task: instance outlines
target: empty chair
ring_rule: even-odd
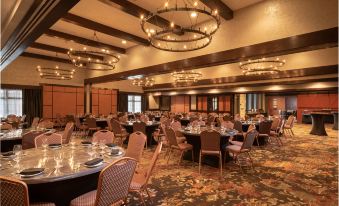
[[[62,134],[62,140],[63,144],[68,144],[71,138],[74,128],[74,123],[72,122],[68,122],[65,127],[65,129]]]
[[[107,143],[113,143],[114,141],[114,135],[111,131],[105,130],[100,130],[96,132],[93,135],[92,142],[99,142],[104,140],[106,144]]]
[[[86,118],[87,129],[90,134],[92,134],[96,131],[100,130],[100,127],[97,127],[96,120],[95,118],[89,117],[90,118]]]
[[[142,134],[146,134],[146,123],[144,122],[134,122],[133,125],[133,132],[139,132],[137,131],[144,133]],[[147,150],[148,142],[146,137],[146,143],[145,145]]]
[[[44,139],[46,138],[47,140],[47,144],[62,144],[62,135],[55,133],[45,133],[40,135],[35,138],[35,146],[36,148],[41,147]]]
[[[274,118],[271,126],[271,130],[269,136],[269,142],[271,142],[273,138],[274,139],[275,139],[278,144],[278,145],[282,145],[282,143],[279,137],[279,130],[280,130],[279,128],[281,120],[280,118]]]
[[[134,173],[131,183],[130,187],[130,191],[138,193],[141,200],[144,205],[145,205],[145,203],[142,194],[143,191],[146,191],[149,198],[151,199],[147,186],[148,186],[148,182],[152,174],[152,173],[162,149],[162,142],[160,142],[157,146],[152,158],[151,162],[146,171],[138,171],[138,173]]]
[[[139,162],[140,161],[144,146],[147,138],[146,135],[140,132],[133,132],[129,137],[128,145],[127,148],[125,156],[128,157],[134,158],[135,159]]]
[[[178,163],[178,165],[180,165],[184,152],[187,151],[191,150],[192,152],[192,161],[194,162],[193,146],[191,144],[185,143],[178,143],[175,132],[172,128],[167,128],[169,127],[165,128],[165,133],[167,137],[169,145],[168,157],[167,164],[168,164],[172,150],[177,150],[181,151],[180,159]]]
[[[34,148],[35,146],[35,138],[43,133],[43,131],[33,131],[25,133],[22,137],[22,149],[27,149]]]
[[[271,129],[272,122],[270,121],[263,121],[259,123],[259,134],[257,138],[256,139],[257,144],[259,147],[259,139],[263,139],[265,143],[269,138],[269,137]]]
[[[76,198],[71,201],[70,206],[102,206],[121,205],[127,197],[129,190],[132,178],[137,164],[136,160],[129,158],[123,158],[116,161],[106,167],[101,171],[99,176],[97,189],[84,194]]]
[[[112,128],[112,132],[114,133],[116,139],[118,139],[120,143],[120,145],[122,145],[124,140],[125,140],[128,135],[128,134],[125,129],[123,129],[119,122],[120,121],[114,120],[116,119],[111,119],[110,123],[111,123]]]
[[[0,194],[0,200],[1,206],[53,206],[56,204],[52,203],[37,203],[29,204],[28,188],[26,183],[22,181],[12,178],[1,176],[0,177],[0,189],[1,187]]]
[[[81,124],[80,119],[79,117],[75,117],[75,124],[76,130],[80,132],[81,133],[82,131],[84,134],[87,129],[88,128],[87,125],[83,124]]]
[[[252,130],[245,134],[245,135],[243,144],[241,146],[237,145],[230,145],[226,146],[226,148],[225,152],[229,152],[233,154],[234,161],[239,164],[240,168],[242,168],[242,166],[240,162],[238,157],[242,154],[247,154],[251,164],[252,169],[253,167],[253,161],[250,155],[250,152],[253,145],[254,140],[257,138],[258,134],[259,133],[255,130]]]
[[[31,125],[32,128],[36,128],[38,126],[40,118],[39,120],[39,117],[34,117],[34,118]]]
[[[296,118],[292,115],[290,115],[287,120],[284,126],[284,131],[285,135],[287,133],[289,134],[287,135],[294,136],[293,128],[295,119]]]
[[[199,157],[199,174],[201,170],[201,159],[203,155],[209,155],[218,156],[219,158],[220,175],[222,175],[222,155],[220,147],[220,137],[221,137],[220,133],[214,130],[206,130],[202,132],[201,131],[200,137],[201,143],[201,147]]]

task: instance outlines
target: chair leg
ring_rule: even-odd
[[[294,131],[293,133],[292,127],[290,130],[292,134],[293,137],[294,135]]]
[[[192,156],[192,161],[194,164],[194,152],[192,148],[191,152]]]
[[[253,165],[253,161],[251,157],[249,152],[246,152],[250,160],[252,170],[253,169],[254,169]]]
[[[151,196],[149,192],[147,186],[145,189],[151,203],[153,204],[153,202],[151,198]]]
[[[169,148],[168,157],[167,162],[167,166],[170,158],[171,152],[171,148]]]
[[[260,147],[258,139],[258,135],[256,138],[257,146]]]
[[[143,205],[146,205],[142,195],[142,192],[140,190],[138,193],[140,198]]]
[[[178,166],[179,166],[182,160],[184,152],[184,150],[182,150],[180,156],[179,163],[178,161]]]
[[[223,169],[222,164],[222,154],[220,151],[219,156],[219,160],[220,174],[221,178],[222,176],[222,167]]]
[[[198,169],[200,175],[201,172],[201,152],[200,150],[199,157],[199,166]]]

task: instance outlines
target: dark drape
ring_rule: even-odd
[[[29,124],[30,125],[34,117],[42,117],[42,89],[23,89],[23,114],[27,115],[26,116],[26,120]]]
[[[142,95],[141,98],[142,102],[141,100],[141,109],[143,112],[147,110],[147,99],[145,95]]]
[[[121,112],[127,112],[128,110],[128,95],[129,94],[125,93],[120,92],[118,95],[118,111]]]

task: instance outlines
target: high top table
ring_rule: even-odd
[[[116,147],[121,151],[121,154],[117,156],[108,156],[108,147],[103,151],[107,152],[100,157],[104,159],[103,164],[94,168],[89,168],[84,166],[84,163],[90,159],[90,153],[91,147],[85,147],[79,144],[73,147],[69,145],[66,145],[59,149],[51,149],[43,150],[42,148],[23,150],[22,159],[17,166],[12,157],[8,159],[2,158],[1,161],[1,175],[18,179],[24,181],[28,186],[30,202],[53,202],[58,206],[68,206],[71,200],[85,193],[96,189],[100,171],[110,163],[123,157],[125,153],[124,149],[120,147]],[[40,175],[28,178],[24,178],[17,174],[21,170],[33,167],[44,168],[44,172]],[[60,168],[56,169],[56,163],[53,156],[59,153],[63,153],[63,159]],[[101,150],[97,147],[97,155],[99,155]]]
[[[323,136],[327,136],[327,133],[325,129],[324,122],[324,117],[329,115],[333,115],[331,113],[321,112],[313,112],[311,113],[312,121],[312,129],[310,133],[310,134],[314,135]]]
[[[334,119],[334,124],[332,129],[334,130],[338,130],[338,111],[334,112],[332,112]]]

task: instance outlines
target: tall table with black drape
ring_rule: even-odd
[[[36,89],[24,89],[22,90],[23,96],[23,114],[27,115],[26,116],[26,119],[29,125],[30,125],[34,117],[41,117],[42,115],[42,89],[40,88]]]

